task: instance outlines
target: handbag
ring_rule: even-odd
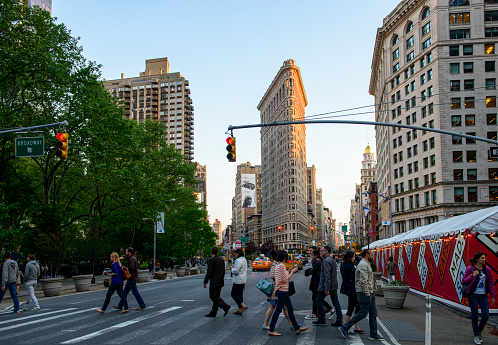
[[[295,288],[294,283],[293,281],[289,281],[289,286],[288,295],[290,296],[294,295],[296,291]]]
[[[272,295],[274,288],[274,286],[272,282],[265,278],[264,278],[260,280],[257,285],[257,288],[267,296],[269,297]]]
[[[130,275],[128,268],[124,266],[122,268],[122,273],[121,275],[123,280],[125,280],[131,277],[131,273]]]

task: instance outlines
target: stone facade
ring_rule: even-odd
[[[375,44],[369,93],[375,97],[376,111],[376,121],[407,124],[442,129],[462,133],[472,133],[480,137],[496,139],[498,127],[496,117],[496,56],[498,28],[497,14],[498,4],[491,0],[452,1],[446,0],[404,0],[383,21],[383,26],[378,29]],[[490,144],[436,133],[376,126],[376,143],[378,159],[378,191],[387,195],[391,186],[394,230],[394,235],[424,225],[456,215],[495,205],[498,200],[498,162],[487,158]],[[390,237],[390,227],[380,228],[380,238]],[[381,202],[383,219],[388,202]]]

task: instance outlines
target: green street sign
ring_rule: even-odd
[[[347,225],[342,225],[342,232],[345,233],[347,232]]]
[[[241,244],[242,243],[248,243],[248,237],[240,237]]]
[[[44,137],[20,137],[15,139],[15,157],[36,157],[44,155]]]

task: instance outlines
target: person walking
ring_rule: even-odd
[[[346,339],[350,339],[348,332],[351,327],[369,315],[369,327],[370,329],[369,340],[377,340],[381,341],[385,339],[377,333],[377,312],[375,298],[375,289],[373,273],[370,263],[372,259],[371,253],[368,249],[364,249],[360,254],[362,258],[355,271],[355,287],[360,308],[359,312],[358,312],[346,323],[338,328],[342,336]]]
[[[141,311],[146,309],[146,306],[139,292],[137,287],[138,273],[138,261],[134,255],[134,251],[132,247],[126,248],[125,254],[128,259],[128,269],[131,276],[132,277],[128,278],[124,289],[124,297],[126,301],[129,293],[131,291],[135,298],[139,306],[136,310]],[[117,306],[112,306],[116,309],[122,310],[123,304],[122,299]]]
[[[323,246],[320,252],[323,262],[321,267],[320,282],[316,299],[317,303],[317,320],[312,323],[316,325],[326,325],[325,316],[324,301],[326,296],[330,295],[336,314],[336,321],[330,325],[333,326],[341,326],[343,323],[342,318],[343,320],[342,310],[339,302],[337,290],[338,290],[337,271],[337,265],[330,255],[331,250],[329,246]]]
[[[213,246],[211,250],[212,256],[208,263],[207,272],[204,280],[203,287],[206,288],[208,281],[210,285],[209,288],[209,294],[210,298],[213,302],[212,310],[204,316],[209,317],[216,317],[217,312],[219,307],[224,310],[224,317],[228,314],[230,307],[220,296],[223,285],[224,287],[225,264],[223,259],[218,256],[219,250],[218,246]]]
[[[110,257],[112,264],[111,269],[111,273],[107,272],[103,273],[107,275],[111,275],[111,283],[109,286],[103,306],[99,309],[96,309],[97,312],[104,314],[105,311],[110,302],[112,296],[116,291],[120,298],[123,305],[125,309],[119,313],[129,313],[128,304],[123,292],[122,266],[120,261],[119,256],[116,252],[111,252]]]
[[[35,295],[34,291],[37,285],[38,278],[41,272],[39,264],[36,262],[36,258],[34,254],[28,254],[27,259],[27,263],[25,268],[24,277],[24,282],[26,286],[27,292],[27,298],[26,303],[23,309],[23,311],[29,310],[29,304],[32,303],[34,304],[32,311],[36,311],[40,309],[39,303]]]
[[[243,303],[243,292],[247,279],[247,260],[245,259],[244,252],[240,249],[236,249],[235,252],[236,259],[232,271],[233,276],[232,281],[233,283],[231,292],[231,296],[235,302],[238,306],[238,310],[233,313],[240,315],[249,307]]]
[[[276,309],[278,297],[276,297],[275,293],[275,289],[273,289],[271,296],[266,300],[271,304],[267,311],[265,316],[265,320],[262,329],[265,330],[270,330],[269,324],[270,320],[275,309]],[[273,250],[268,254],[272,260],[272,264],[268,273],[267,277],[272,283],[275,287],[275,270],[277,263],[278,265],[277,258],[277,252]],[[289,317],[288,312],[286,307],[284,305],[283,312],[285,317],[289,323],[291,329],[295,329]]]
[[[312,262],[314,262],[313,266],[310,271],[309,275],[313,276],[310,281],[309,288],[312,292],[312,313],[304,318],[310,320],[317,318],[317,302],[316,298],[318,294],[318,286],[319,288],[321,270],[322,262],[320,256],[320,252],[318,249],[314,249],[311,254]],[[332,307],[324,300],[323,305],[326,311],[331,311]]]
[[[2,269],[2,278],[0,294],[0,304],[5,294],[6,290],[9,290],[12,299],[14,303],[14,307],[13,314],[20,314],[19,307],[19,301],[16,292],[16,282],[18,275],[19,269],[16,261],[12,260],[10,251],[4,254],[4,261]]]
[[[470,261],[471,265],[466,268],[462,281],[464,285],[469,284],[467,291],[469,304],[471,311],[472,326],[473,330],[475,344],[482,344],[482,332],[489,318],[489,309],[488,294],[491,294],[491,304],[495,303],[496,294],[495,292],[493,278],[491,271],[486,265],[486,254],[482,252],[478,251]],[[481,312],[481,319],[479,324],[478,322],[478,310],[480,306]]]
[[[346,323],[349,322],[354,312],[356,315],[360,309],[360,305],[358,301],[355,286],[355,271],[356,269],[353,263],[354,253],[355,252],[349,251],[344,254],[344,260],[340,267],[340,270],[342,278],[342,282],[341,286],[340,293],[348,296],[348,308],[344,319]],[[364,330],[360,329],[358,323],[356,323],[354,328],[354,332],[359,333],[364,333]]]
[[[282,250],[278,252],[277,257],[278,264],[275,268],[275,294],[277,297],[277,304],[275,312],[273,314],[270,325],[269,336],[281,336],[281,334],[275,331],[276,324],[279,316],[282,311],[284,306],[286,306],[288,313],[296,334],[299,334],[309,328],[300,326],[299,325],[296,320],[293,312],[293,308],[290,297],[288,293],[289,289],[289,281],[292,276],[299,268],[295,266],[288,272],[285,267],[285,263],[288,259],[288,255],[287,251]]]
[[[388,282],[388,284],[395,280],[396,271],[397,267],[392,256],[388,258],[390,259],[389,260],[387,264]]]

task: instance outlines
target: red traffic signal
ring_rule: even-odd
[[[227,145],[226,149],[228,153],[227,156],[226,156],[229,162],[235,162],[236,160],[236,144],[235,146],[236,141],[235,137],[229,137],[226,139]]]
[[[56,137],[59,141],[54,145],[59,149],[56,151],[56,155],[59,159],[64,160],[67,158],[68,148],[68,133],[57,133]]]

